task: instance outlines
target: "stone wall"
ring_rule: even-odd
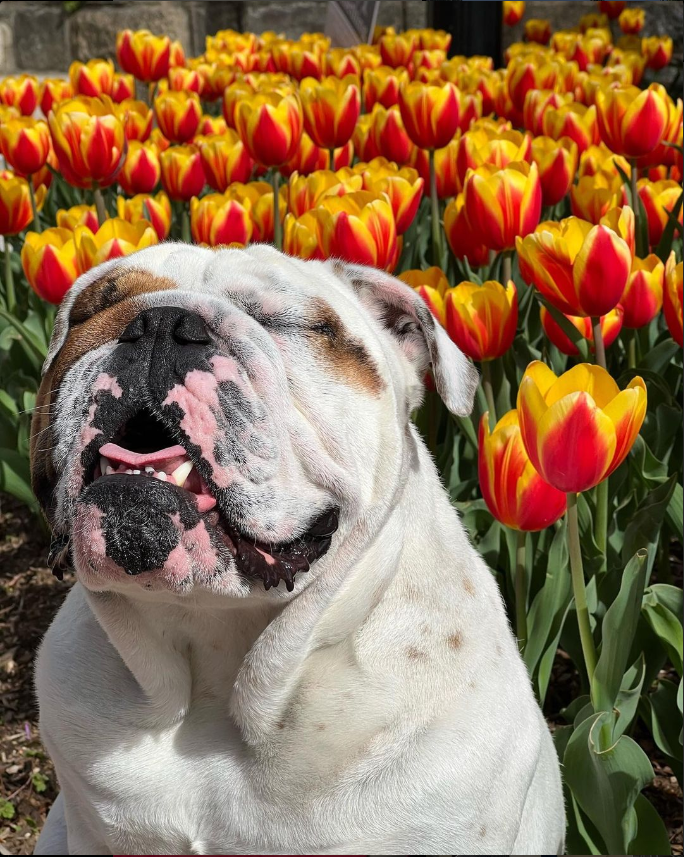
[[[85,2],[74,12],[68,14],[62,2],[22,2],[18,0],[0,2],[0,73],[27,70],[35,72],[66,72],[71,61],[77,59],[84,61],[93,57],[113,57],[117,30],[147,28],[155,32],[164,32],[181,41],[188,55],[202,53],[206,35],[227,28],[260,32],[269,28],[296,39],[303,31],[322,31],[325,26],[327,0],[294,0],[283,2],[250,0],[229,2],[221,0],[192,0],[185,2],[170,0],[114,0],[110,2]],[[573,27],[586,11],[596,11],[596,3],[573,0],[528,1],[524,20],[531,17],[549,18],[554,29]],[[668,33],[674,37],[676,55],[682,54],[682,3],[647,0],[639,4],[648,10],[645,34]],[[382,0],[377,24],[394,26],[398,29],[427,26],[428,3],[418,0]],[[522,23],[512,28],[505,27],[504,46],[522,37]]]

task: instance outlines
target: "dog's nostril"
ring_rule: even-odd
[[[119,337],[119,342],[135,342],[141,339],[144,335],[146,331],[146,322],[143,314],[140,314],[133,319],[124,330]]]
[[[193,313],[189,313],[181,316],[178,320],[173,331],[173,337],[178,344],[209,344],[211,340],[208,333],[204,322],[201,317]]]

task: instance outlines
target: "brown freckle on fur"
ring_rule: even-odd
[[[406,584],[403,588],[403,593],[407,600],[413,602],[419,601],[420,595],[420,590],[416,587],[411,584]]]
[[[316,727],[317,731],[324,731],[326,728],[326,724],[324,723],[318,723]]]
[[[283,729],[285,728],[285,723],[284,721],[280,721],[277,723],[277,727],[282,730]]]
[[[484,838],[486,836],[487,832],[486,827],[482,825],[479,829],[478,833],[480,838]]]
[[[468,595],[473,596],[475,595],[475,589],[470,579],[468,578],[463,578],[463,585],[464,589]]]
[[[456,631],[447,637],[447,643],[449,647],[455,650],[461,647],[463,641],[462,636],[460,632]]]
[[[406,653],[407,657],[411,660],[427,660],[428,658],[427,653],[413,646],[408,646],[406,649]]]
[[[421,626],[421,633],[426,636],[430,634],[431,629],[429,625],[427,623],[423,623]]]
[[[312,344],[318,355],[329,363],[341,379],[374,395],[378,395],[385,387],[376,365],[361,341],[348,334],[342,321],[329,304],[321,299],[316,299],[312,301],[313,314],[309,321],[312,328],[317,327],[320,331],[312,330],[311,335]]]
[[[468,685],[469,689],[474,690],[476,689],[476,683],[474,680],[470,680],[468,683]]]
[[[503,654],[503,650],[500,644],[497,644],[495,649],[497,656],[501,657]]]

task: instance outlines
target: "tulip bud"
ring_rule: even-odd
[[[50,135],[47,122],[26,117],[12,118],[0,124],[0,146],[4,157],[10,167],[25,176],[33,175],[43,168],[47,161],[50,150]]]
[[[345,48],[336,48],[325,53],[324,61],[325,75],[343,78],[348,75],[354,75],[360,78],[361,72],[361,66],[359,60]]]
[[[445,274],[439,267],[434,266],[424,270],[409,270],[399,274],[398,278],[412,287],[423,299],[430,309],[432,313],[442,326],[446,328],[446,315],[444,297],[450,287]]]
[[[376,103],[380,103],[383,107],[388,108],[397,104],[399,91],[402,86],[409,85],[409,76],[406,68],[394,68],[387,66],[380,66],[377,68],[364,70],[363,85],[365,109],[369,113]]]
[[[249,181],[255,165],[236,131],[228,129],[225,134],[205,139],[199,146],[200,154],[207,182],[215,191],[224,192],[232,182],[245,182]]]
[[[112,98],[115,103],[120,103],[127,100],[135,100],[135,80],[132,74],[125,74],[115,73],[113,79],[111,94]]]
[[[39,85],[37,78],[31,75],[23,74],[17,77],[9,76],[0,80],[0,104],[15,107],[25,116],[32,116],[37,105]]]
[[[171,39],[167,36],[155,36],[147,30],[132,31],[127,29],[117,33],[116,46],[117,61],[124,71],[134,75],[136,79],[145,82],[157,81],[166,76],[169,70],[171,47]]]
[[[321,170],[309,176],[300,176],[295,173],[290,177],[288,185],[288,209],[297,217],[316,207],[323,197],[330,195],[343,195],[347,193],[363,190],[364,176],[359,174],[347,177],[327,170]]]
[[[617,19],[626,5],[626,0],[599,0],[599,6],[600,12],[606,15],[610,19]]]
[[[365,190],[369,190],[378,195],[385,194],[390,201],[395,219],[397,235],[402,235],[409,227],[415,218],[423,194],[424,182],[418,175],[417,171],[409,167],[404,167],[397,170],[391,168],[387,169],[369,169],[364,171],[363,177]]]
[[[590,108],[572,101],[557,108],[548,108],[541,118],[543,134],[557,140],[565,136],[570,137],[576,144],[581,155],[590,145],[599,143],[599,130],[597,122],[597,109],[593,104]]]
[[[161,175],[162,185],[171,199],[188,201],[194,196],[198,196],[205,184],[205,175],[199,150],[196,146],[171,146],[160,154]]]
[[[398,250],[395,221],[390,203],[385,194],[378,197],[369,192],[360,191],[342,196],[329,196],[322,199],[316,211],[320,212],[321,222],[321,241],[325,257],[338,257],[354,263],[369,265],[392,271],[397,263]]]
[[[376,103],[373,109],[371,119],[370,135],[373,139],[375,151],[389,160],[401,165],[409,162],[414,145],[407,134],[398,105],[387,109]]]
[[[418,46],[418,41],[414,34],[406,33],[399,35],[393,33],[384,36],[380,39],[379,44],[380,54],[383,64],[392,68],[409,67],[414,53]]]
[[[495,281],[488,281],[481,285],[470,282],[463,282],[454,288],[448,289],[445,295],[446,328],[451,338],[465,354],[475,360],[484,361],[500,357],[510,348],[516,333],[518,314],[517,289],[510,279],[506,287]]]
[[[252,234],[252,224],[249,211],[250,205],[248,200],[237,201],[221,194],[209,194],[201,199],[193,198],[190,204],[192,238],[197,243],[212,246],[234,244],[246,245],[250,241]]]
[[[683,338],[683,265],[681,261],[677,264],[673,250],[667,261],[665,272],[665,282],[663,307],[667,325],[672,337],[681,347],[684,343]]]
[[[525,10],[525,4],[524,0],[504,0],[503,5],[503,17],[504,23],[508,26],[513,26],[519,22],[522,18]]]
[[[160,241],[166,240],[170,232],[172,215],[170,200],[165,192],[161,191],[154,196],[147,194],[138,194],[129,199],[125,199],[121,196],[117,197],[117,214],[119,218],[133,224],[143,221],[147,222],[151,225]]]
[[[317,209],[313,209],[298,217],[288,213],[285,219],[283,239],[283,249],[287,254],[304,259],[317,259],[322,260],[326,258],[322,248],[322,225],[323,217],[322,212]]]
[[[576,143],[568,137],[563,137],[558,141],[543,136],[535,138],[532,142],[532,160],[537,164],[542,191],[542,205],[549,206],[557,204],[573,187],[573,181],[577,167],[578,151]]]
[[[573,215],[593,223],[599,223],[602,217],[611,209],[619,206],[626,202],[624,195],[623,182],[619,175],[601,170],[594,175],[580,178],[577,184],[573,185],[570,189],[571,210]]]
[[[470,265],[474,267],[479,267],[487,263],[488,257],[488,249],[486,245],[477,242],[470,225],[465,215],[464,206],[464,197],[461,192],[447,204],[444,215],[444,227],[447,240],[452,251],[457,259],[467,259]]]
[[[182,66],[177,66],[169,69],[168,78],[169,91],[195,92],[199,95],[203,87],[203,80],[202,76],[198,70],[186,68]]]
[[[649,243],[651,247],[656,247],[659,243],[670,216],[682,192],[681,184],[671,180],[652,182],[648,179],[640,179],[637,183],[638,194],[644,206],[646,212],[648,223]],[[677,221],[682,224],[682,208],[680,207]]]
[[[626,7],[620,14],[618,20],[619,26],[623,33],[628,34],[639,34],[643,28],[645,21],[645,12],[643,8]]]
[[[448,144],[458,129],[460,116],[458,92],[452,83],[446,81],[440,85],[428,85],[416,82],[400,87],[398,104],[403,122],[408,136],[415,145],[425,149],[440,149]]]
[[[668,109],[666,101],[658,90],[652,87],[642,91],[635,86],[622,86],[622,87],[596,91],[596,103],[598,123],[602,139],[612,151],[630,157],[636,157],[650,154],[661,142],[667,127]]]
[[[342,147],[349,142],[360,113],[360,88],[358,78],[350,75],[342,79],[331,77],[325,78],[320,82],[312,78],[305,78],[301,83],[299,91],[302,105],[304,128],[316,145],[323,148],[330,149]]]
[[[291,160],[297,149],[301,137],[303,121],[301,105],[296,95],[281,95],[274,91],[257,94],[240,102],[235,115],[236,129],[253,160],[264,166],[279,166]]]
[[[225,134],[227,132],[228,128],[226,121],[222,116],[212,116],[207,114],[203,114],[198,129],[198,135],[207,136],[217,136]]]
[[[114,79],[114,65],[110,60],[98,59],[91,59],[86,64],[76,61],[72,62],[69,69],[69,76],[72,89],[76,96],[98,97],[103,94],[111,97]]]
[[[118,218],[108,218],[95,234],[85,226],[77,226],[73,234],[75,243],[79,270],[85,272],[107,260],[125,256],[144,248],[158,243],[157,235],[149,223],[144,221],[134,224],[129,223]]]
[[[116,109],[117,115],[122,119],[124,126],[124,131],[127,141],[133,141],[134,140],[143,142],[149,139],[152,131],[152,126],[154,117],[152,111],[144,102],[127,99],[120,103]]]
[[[21,253],[21,258],[23,270],[30,285],[40,298],[54,304],[59,304],[79,274],[73,233],[69,230],[61,228],[48,228],[41,233],[27,232]]]
[[[158,96],[155,100],[154,107],[156,119],[162,132],[171,142],[184,143],[194,138],[198,128],[202,113],[199,97],[195,92],[178,92],[168,91]]]
[[[663,288],[665,273],[665,266],[656,255],[652,254],[643,259],[634,256],[630,276],[621,300],[624,312],[623,326],[632,329],[640,328],[650,323],[660,311],[663,303]]]
[[[547,45],[551,37],[551,25],[549,19],[529,19],[525,24],[525,36],[528,42],[535,42],[543,45]]]
[[[40,106],[43,114],[47,117],[54,104],[73,97],[73,92],[69,80],[59,79],[46,79],[41,82],[40,97]]]
[[[673,42],[671,36],[654,36],[642,39],[641,47],[641,51],[646,60],[647,67],[657,71],[668,65],[671,61],[673,49]]]
[[[14,175],[8,171],[3,171],[0,177],[0,236],[13,235],[25,229],[33,219],[33,213],[28,182],[23,178]],[[41,210],[45,198],[46,190],[44,186],[40,186],[35,194],[37,209]]]
[[[132,195],[144,193],[149,193],[154,190],[160,180],[161,172],[159,157],[154,147],[137,141],[132,141],[129,145],[128,152],[122,168],[118,175],[118,182],[126,194]]]
[[[543,330],[551,342],[564,354],[571,356],[579,355],[579,350],[575,344],[556,321],[553,316],[543,305],[540,309],[540,317]],[[614,309],[600,319],[600,323],[604,347],[608,348],[615,340],[619,334],[624,322],[624,313],[623,308],[619,303]],[[594,351],[594,335],[592,318],[586,317],[581,317],[565,315],[564,317],[575,327],[590,344],[590,349]]]

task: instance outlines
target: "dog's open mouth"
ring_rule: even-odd
[[[244,533],[220,512],[216,499],[185,448],[176,441],[165,426],[149,411],[144,409],[128,421],[117,434],[114,442],[105,443],[99,450],[99,458],[92,470],[92,482],[115,476],[119,483],[121,474],[136,479],[154,479],[186,492],[193,497],[198,510],[208,525],[216,527],[222,541],[234,558],[239,571],[247,577],[262,579],[266,590],[284,580],[288,590],[293,591],[295,573],[307,571],[312,563],[326,553],[338,524],[338,509],[327,509],[313,520],[307,530],[298,537],[286,543],[263,543]]]

